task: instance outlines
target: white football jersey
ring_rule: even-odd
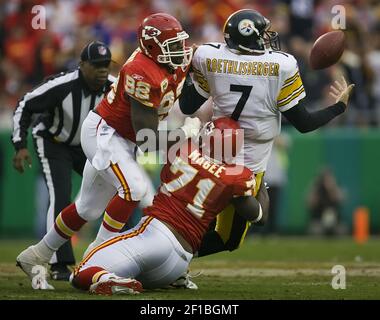
[[[193,81],[196,89],[199,94],[206,98],[212,97],[213,103],[213,119],[223,116],[231,116],[239,121],[245,132],[244,157],[240,157],[239,162],[245,165],[256,173],[265,171],[273,143],[274,138],[280,133],[281,125],[281,112],[288,110],[298,104],[301,99],[305,97],[305,92],[295,58],[290,54],[279,51],[273,51],[267,50],[263,55],[244,55],[230,49],[223,43],[210,43],[199,46],[193,57],[192,64],[194,70]]]

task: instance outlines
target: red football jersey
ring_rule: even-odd
[[[126,62],[119,73],[118,77],[108,93],[96,108],[101,117],[122,136],[134,142],[136,138],[131,119],[131,107],[129,97],[137,100],[147,107],[157,108],[160,120],[166,116],[181,93],[188,68],[185,70],[178,68],[172,73],[163,65],[158,64],[137,49]]]
[[[234,196],[252,196],[252,192],[255,182],[253,173],[248,168],[238,165],[232,165],[218,164],[209,159],[202,157],[196,146],[189,139],[188,144],[184,144],[173,162],[165,165],[161,172],[161,187],[153,202],[152,206],[144,209],[144,213],[157,218],[162,221],[166,222],[175,228],[193,248],[194,252],[198,250],[203,236],[212,220],[228,205]]]

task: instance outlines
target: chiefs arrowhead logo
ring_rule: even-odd
[[[142,37],[146,40],[148,40],[158,36],[161,34],[161,31],[154,27],[150,26],[145,26],[143,30],[142,31]]]
[[[144,77],[140,75],[136,74],[133,74],[132,77],[134,79],[140,81],[144,79]]]

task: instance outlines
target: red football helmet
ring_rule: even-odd
[[[185,67],[189,65],[191,61],[193,49],[185,46],[185,40],[190,37],[183,29],[178,20],[169,14],[161,13],[156,14],[153,14],[145,18],[139,27],[138,32],[139,46],[143,53],[151,58],[161,64],[168,64],[175,69],[178,67]]]
[[[222,117],[206,123],[200,131],[198,135],[198,140],[200,149],[203,156],[209,157],[217,161],[225,163],[232,163],[237,154],[239,153],[243,145],[244,139],[244,133],[238,122],[228,117]]]

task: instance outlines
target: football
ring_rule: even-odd
[[[343,31],[331,31],[320,36],[314,43],[310,53],[309,62],[312,69],[317,70],[326,68],[331,66],[335,64],[339,60],[342,55],[344,51],[345,45],[345,35]]]

